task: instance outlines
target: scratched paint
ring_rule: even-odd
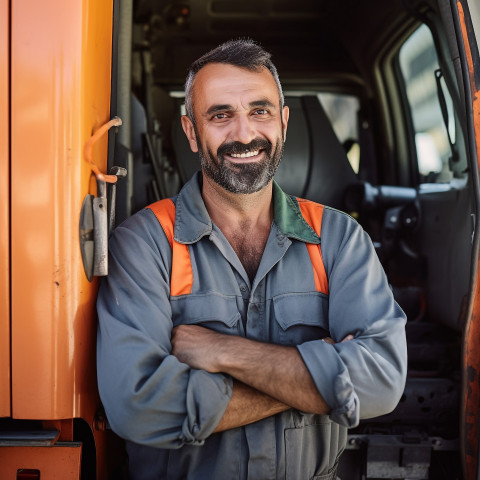
[[[464,341],[464,366],[466,385],[465,384],[463,417],[464,437],[462,442],[465,456],[465,470],[466,480],[472,480],[476,477],[478,466],[478,438],[479,434],[478,421],[478,410],[480,403],[480,386],[479,382],[480,360],[480,350],[478,346],[478,338],[480,338],[480,268],[478,268],[474,286],[474,293],[472,315],[468,321]],[[458,0],[457,5],[469,76],[472,101],[473,123],[476,141],[477,163],[480,167],[480,91],[477,85],[475,74],[479,66],[475,61],[470,43],[471,39],[465,18],[465,14],[462,3]]]

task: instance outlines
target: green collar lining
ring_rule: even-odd
[[[296,198],[283,192],[279,185],[274,180],[273,188],[274,221],[279,229],[288,237],[308,243],[319,244],[320,238],[304,219],[302,215]]]

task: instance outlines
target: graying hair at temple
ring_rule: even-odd
[[[193,62],[189,69],[185,85],[185,106],[187,115],[195,125],[195,120],[193,112],[193,86],[196,75],[205,65],[212,63],[220,63],[227,64],[247,69],[254,72],[259,72],[263,68],[269,69],[277,85],[280,99],[280,109],[284,104],[284,96],[276,68],[271,60],[271,54],[266,51],[252,40],[248,39],[239,39],[237,40],[231,40],[220,45]]]

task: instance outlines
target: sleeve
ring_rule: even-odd
[[[354,334],[354,340],[332,345],[320,340],[310,341],[297,347],[321,395],[330,407],[332,420],[347,427],[355,427],[361,418],[370,418],[391,412],[397,404],[404,390],[407,366],[407,357],[405,328],[406,318],[402,310],[395,302],[385,274],[369,237],[354,220],[341,213],[329,211],[324,217],[322,228],[322,253],[326,267],[329,284],[329,322],[330,336],[338,343],[348,334]]]
[[[99,322],[97,341],[97,364],[99,392],[111,427],[119,436],[136,443],[163,448],[179,448],[185,444],[201,445],[217,426],[229,402],[232,392],[232,378],[222,374],[213,374],[191,368],[171,355],[171,336],[172,324],[169,297],[169,273],[171,262],[171,249],[160,225],[149,210],[145,210],[129,219],[116,229],[109,243],[109,274],[101,283],[97,303]]]

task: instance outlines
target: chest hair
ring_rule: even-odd
[[[251,282],[253,282],[260,263],[267,240],[269,232],[267,231],[262,232],[249,230],[245,229],[245,230],[233,232],[227,237],[244,268]]]

